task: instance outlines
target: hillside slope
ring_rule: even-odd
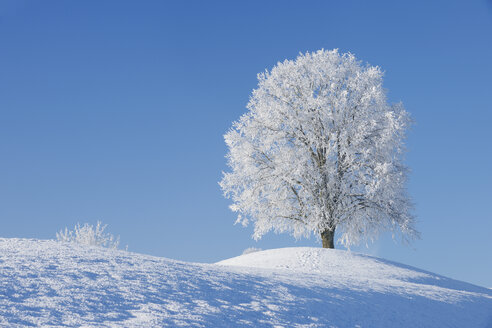
[[[76,327],[132,327],[181,326],[204,327],[492,327],[492,291],[487,289],[379,259],[343,251],[308,248],[287,248],[254,253],[213,264],[188,263],[127,252],[40,240],[14,239],[0,239],[0,327],[42,326],[47,327],[71,326]]]

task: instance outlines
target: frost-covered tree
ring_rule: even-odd
[[[242,252],[242,255],[244,255],[257,252],[262,251],[262,250],[263,249],[254,247],[250,247],[246,249]]]
[[[289,232],[296,238],[314,233],[321,236],[323,248],[334,248],[335,228],[341,232],[339,241],[347,247],[363,240],[372,240],[383,230],[398,231],[405,240],[418,236],[411,211],[411,205],[405,187],[407,169],[402,163],[403,141],[411,120],[401,104],[388,105],[383,85],[383,73],[380,68],[363,64],[350,53],[341,54],[336,50],[329,51],[321,50],[314,53],[301,54],[294,60],[287,60],[258,75],[258,87],[254,90],[247,106],[247,111],[224,136],[229,149],[228,162],[231,172],[225,173],[220,184],[225,196],[232,199],[231,209],[238,214],[237,222],[247,225],[250,220],[254,221],[254,238],[258,239],[268,231]]]

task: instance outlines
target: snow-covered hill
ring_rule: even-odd
[[[54,327],[66,326],[77,327],[273,327],[492,327],[492,290],[454,280],[406,266],[375,258],[343,251],[311,248],[291,248],[270,250],[248,254],[214,264],[189,263],[121,251],[41,240],[13,239],[0,239],[0,327],[27,327],[31,326]]]

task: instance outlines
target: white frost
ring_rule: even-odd
[[[229,150],[227,157],[231,171],[225,173],[220,183],[225,196],[232,199],[231,209],[238,214],[237,222],[246,225],[253,221],[255,229],[253,237],[257,239],[269,231],[290,233],[296,238],[338,229],[341,233],[339,241],[347,246],[376,238],[380,231],[388,230],[398,233],[405,239],[417,237],[411,203],[406,191],[406,169],[402,160],[405,134],[410,122],[409,115],[401,104],[389,105],[382,85],[383,73],[379,67],[364,65],[351,54],[339,54],[337,50],[321,51],[300,55],[295,59],[279,63],[271,70],[258,75],[258,88],[253,91],[245,113],[224,136]]]

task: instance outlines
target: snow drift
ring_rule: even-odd
[[[188,263],[116,250],[49,241],[20,239],[0,239],[0,326],[11,327],[43,326],[126,327],[188,326],[195,327],[492,327],[492,290],[472,285],[406,266],[375,258],[343,251],[311,248],[287,248],[252,253],[213,264]]]

